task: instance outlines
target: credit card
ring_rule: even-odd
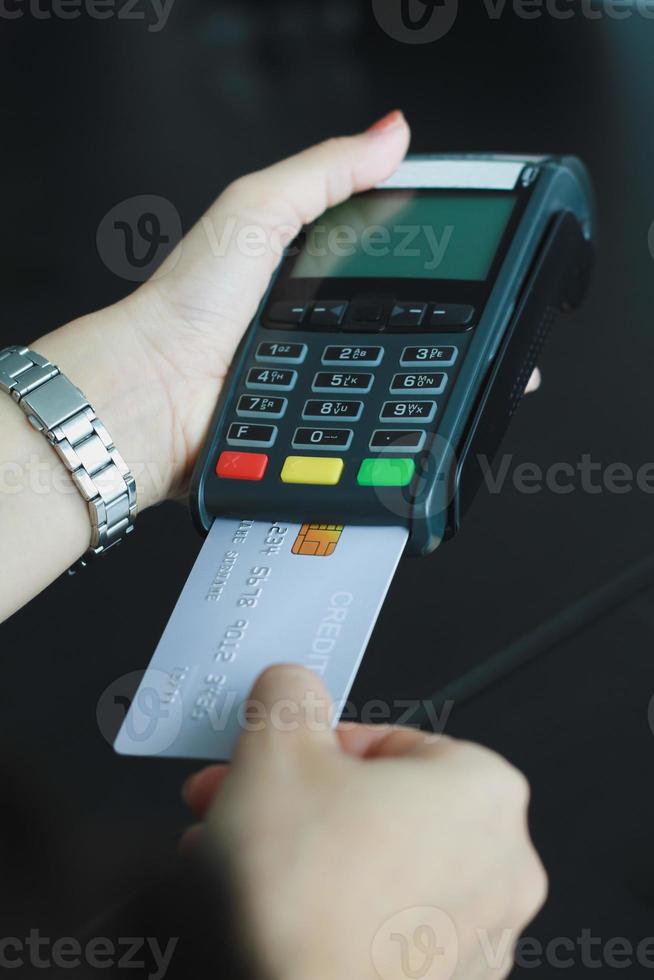
[[[114,746],[120,754],[227,761],[247,720],[243,706],[259,673],[274,663],[299,663],[319,673],[335,703],[334,723],[345,703],[408,536],[406,528],[302,524],[216,518],[129,709]]]

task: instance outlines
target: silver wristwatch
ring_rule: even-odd
[[[137,511],[135,479],[115,447],[109,434],[80,390],[46,358],[24,347],[13,346],[0,350],[0,389],[11,395],[25,413],[33,427],[44,434],[71,473],[74,482],[88,505],[92,528],[91,548],[71,571],[86,565],[89,557],[101,555],[133,530]]]

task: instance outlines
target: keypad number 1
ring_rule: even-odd
[[[263,342],[258,345],[255,357],[257,361],[261,362],[278,363],[299,364],[303,362],[306,356],[308,348],[306,344],[298,343],[287,343]]]

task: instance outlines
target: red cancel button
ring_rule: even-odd
[[[222,478],[258,481],[262,479],[268,464],[268,458],[267,454],[226,451],[221,453],[216,466],[216,474]]]

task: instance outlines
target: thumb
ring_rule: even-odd
[[[314,671],[296,665],[284,664],[267,668],[255,683],[245,709],[243,731],[235,752],[234,761],[244,758],[265,758],[268,765],[270,753],[277,754],[278,748],[293,753],[339,747],[333,728],[333,711],[332,700],[325,686]]]
[[[204,281],[212,281],[218,276],[225,289],[230,286],[234,302],[249,296],[252,314],[286,246],[305,225],[317,218],[328,208],[344,201],[354,193],[372,188],[393,173],[405,155],[410,137],[409,128],[401,111],[394,111],[364,132],[352,136],[332,138],[266,168],[240,178],[233,182],[185,238],[180,259],[173,272],[175,280],[187,272]],[[253,276],[259,289],[253,290]]]
[[[406,154],[410,136],[409,128],[402,112],[397,109],[365,131],[352,136],[331,138],[264,169],[244,177],[234,183],[231,188],[232,198],[250,208],[258,205],[260,210],[268,210],[271,218],[277,216],[293,227],[296,232],[304,225],[319,217],[325,210],[348,199],[352,194],[369,189],[392,174]]]

